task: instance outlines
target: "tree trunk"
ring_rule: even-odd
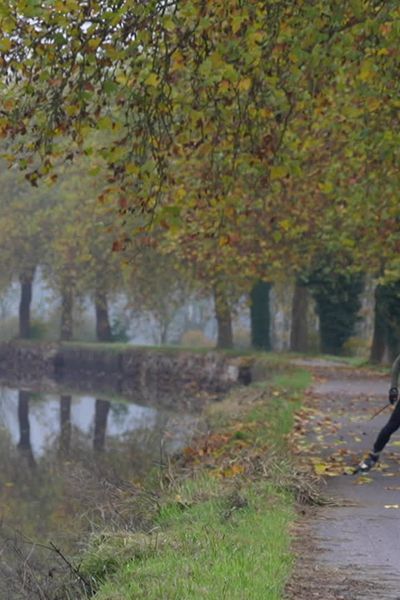
[[[161,345],[166,345],[167,343],[168,338],[169,322],[167,324],[164,320],[160,325],[160,341]]]
[[[73,302],[74,300],[72,287],[68,285],[64,286],[62,291],[61,306],[61,320],[60,337],[61,341],[68,341],[72,339],[73,333]]]
[[[381,286],[378,285],[375,290],[374,326],[373,337],[370,355],[370,362],[378,364],[382,362],[385,354],[387,337],[387,317],[382,295],[383,290]]]
[[[99,399],[96,399],[95,412],[95,423],[93,443],[93,447],[95,451],[103,451],[105,446],[105,439],[108,415],[110,407],[110,403],[111,402]]]
[[[264,281],[258,281],[253,287],[250,294],[251,304],[250,308],[251,328],[251,334],[252,346],[255,348],[267,351],[271,351],[270,322],[270,294],[271,284]]]
[[[96,332],[97,340],[100,341],[108,342],[112,341],[112,334],[111,327],[109,319],[108,308],[107,296],[105,292],[97,290],[95,298],[96,324]]]
[[[217,323],[218,332],[217,335],[217,348],[222,349],[228,349],[233,347],[233,338],[231,314],[230,307],[226,297],[226,292],[215,286],[214,291],[215,312]]]
[[[18,417],[20,436],[18,448],[27,460],[29,466],[31,467],[35,466],[35,461],[31,445],[30,434],[29,409],[29,401],[31,394],[30,392],[21,390],[18,394]]]
[[[20,282],[21,290],[19,308],[19,337],[23,339],[29,338],[31,333],[31,315],[30,313],[32,297],[32,291],[34,275],[34,269],[20,275]]]
[[[70,451],[71,437],[71,396],[67,395],[60,395],[60,440],[59,447],[60,455],[64,456],[68,455]]]
[[[290,350],[294,352],[308,352],[308,324],[307,319],[309,296],[308,291],[306,287],[296,282],[293,299],[292,310],[292,316],[290,338]]]

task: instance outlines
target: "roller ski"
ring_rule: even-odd
[[[353,475],[362,474],[368,473],[377,463],[379,459],[379,453],[370,452],[367,457],[362,460],[358,466],[354,469],[353,474]]]

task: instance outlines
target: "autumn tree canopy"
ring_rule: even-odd
[[[218,255],[217,268],[233,274],[240,259],[240,274],[254,277],[304,269],[323,245],[331,252],[346,245],[361,263],[379,271],[399,269],[398,201],[398,85],[400,9],[395,0],[307,1],[174,0],[141,2],[133,0],[14,0],[0,3],[1,37],[0,129],[9,142],[6,158],[21,165],[34,185],[40,178],[54,176],[56,165],[80,153],[100,155],[107,165],[108,177],[99,196],[119,208],[126,225],[126,234],[119,242],[120,247],[134,235],[136,240],[147,239],[149,227],[178,242],[190,256]],[[101,147],[93,142],[97,131],[103,132]]]

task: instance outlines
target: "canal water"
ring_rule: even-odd
[[[123,397],[105,397],[99,393],[44,392],[37,389],[16,389],[5,384],[0,384],[0,577],[5,570],[18,569],[18,560],[26,561],[33,548],[54,545],[68,556],[75,553],[85,539],[94,531],[103,527],[124,527],[128,530],[134,530],[138,516],[129,500],[143,487],[143,483],[150,473],[157,477],[170,456],[186,445],[201,426],[200,405],[194,398],[176,402],[177,409],[173,411],[174,402],[170,397],[165,409],[161,400],[150,405],[135,403]],[[15,594],[9,598],[24,598]]]

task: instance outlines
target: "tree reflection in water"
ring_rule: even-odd
[[[99,399],[96,399],[95,408],[95,421],[94,428],[93,449],[96,451],[100,451],[104,450],[105,446],[105,439],[107,426],[107,422],[108,416],[110,409],[110,403],[111,402]]]
[[[65,457],[69,455],[71,443],[71,403],[72,399],[70,395],[60,395],[60,433],[59,450],[60,456]]]
[[[29,401],[31,396],[31,392],[23,390],[20,390],[18,394],[18,419],[20,436],[19,439],[18,448],[30,467],[32,468],[36,465],[31,444],[29,414]]]

